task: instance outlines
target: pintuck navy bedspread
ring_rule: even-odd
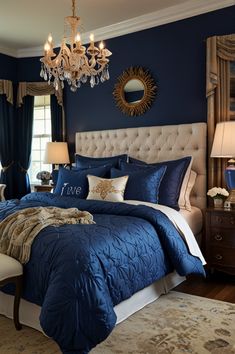
[[[198,273],[204,275],[204,270],[200,260],[188,253],[187,247],[170,221],[161,212],[145,206],[135,206],[122,203],[82,200],[76,198],[56,196],[50,193],[31,193],[20,200],[12,200],[0,204],[0,220],[18,210],[34,206],[76,207],[81,210],[86,210],[93,214],[96,224],[90,225],[66,225],[58,227],[48,227],[39,233],[33,243],[30,261],[24,266],[24,298],[41,306],[40,323],[45,333],[56,341],[64,354],[85,354],[107,337],[115,326],[116,316],[113,307],[134,293],[166,275],[174,269],[181,275],[186,275],[190,273]]]

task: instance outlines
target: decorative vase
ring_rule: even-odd
[[[223,199],[219,198],[215,198],[213,199],[214,201],[214,207],[217,208],[222,208],[223,206]]]

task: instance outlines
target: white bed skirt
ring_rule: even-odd
[[[128,299],[115,306],[114,309],[117,316],[117,324],[121,322],[127,318],[134,313],[143,308],[143,307],[159,298],[163,294],[165,294],[185,280],[185,277],[181,277],[175,272],[173,272],[149,286],[138,292]],[[39,322],[39,318],[41,307],[22,299],[20,305],[19,317],[21,324],[26,325],[42,332],[43,332]],[[0,314],[12,319],[13,317],[13,307],[14,297],[6,294],[0,291]]]

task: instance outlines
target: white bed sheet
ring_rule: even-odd
[[[203,217],[202,212],[199,208],[192,206],[192,210],[191,211],[183,210],[181,209],[179,212],[187,222],[189,225],[192,231],[195,236],[202,232],[203,222]]]

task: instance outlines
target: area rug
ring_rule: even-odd
[[[122,323],[117,326],[107,340],[91,351],[91,354],[179,354],[185,353],[198,354],[206,354],[210,353],[217,354],[235,354],[235,304],[203,298],[182,293],[172,291],[138,312]],[[12,321],[0,315],[0,354],[59,354],[60,351],[55,343],[38,332],[25,326],[20,332],[15,331]]]

